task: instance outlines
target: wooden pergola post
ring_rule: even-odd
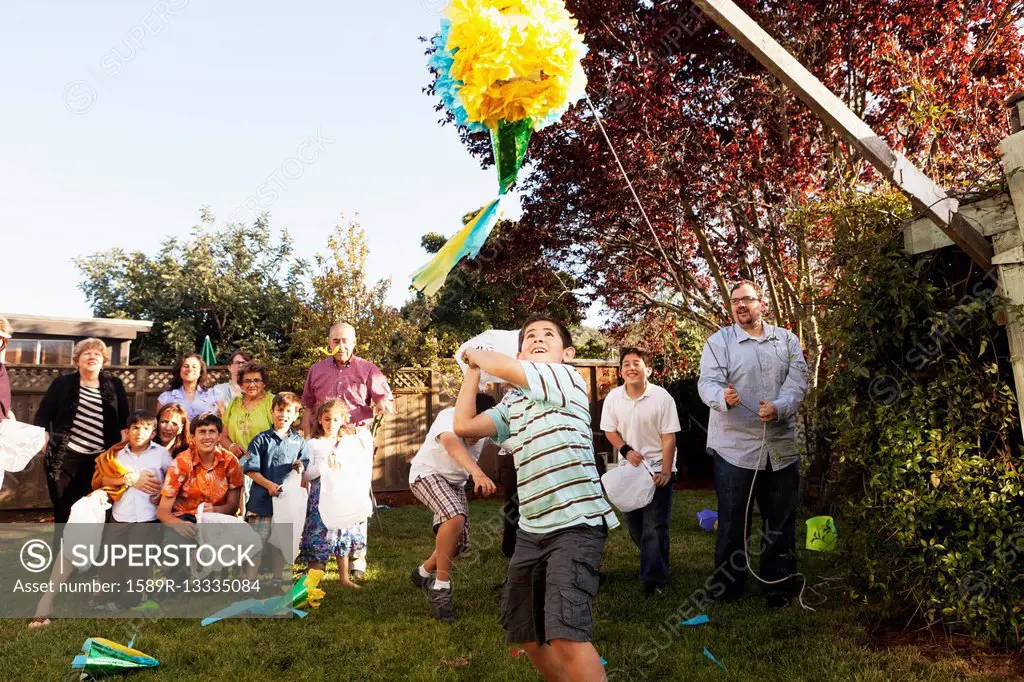
[[[1011,135],[999,143],[1003,167],[1007,180],[1009,194],[1015,209],[1018,229],[1004,232],[994,237],[996,252],[993,262],[997,268],[1001,294],[1014,304],[1024,306],[1024,130],[1021,125],[1024,120],[1024,91],[1009,99]],[[1024,319],[1017,315],[1008,315],[1006,325],[1012,366],[1017,393],[1019,415],[1024,429]]]

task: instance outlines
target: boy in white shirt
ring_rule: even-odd
[[[675,401],[666,390],[647,381],[652,371],[648,364],[648,352],[638,348],[623,348],[620,354],[620,374],[625,384],[615,388],[605,398],[600,426],[610,443],[619,453],[620,466],[640,466],[645,462],[654,475],[654,482],[657,487],[653,501],[643,508],[626,513],[627,524],[631,538],[640,550],[640,578],[647,595],[659,594],[669,581],[669,520],[671,509],[672,484],[677,470],[675,459],[676,451],[675,434],[681,430]]]
[[[173,458],[167,449],[153,441],[157,425],[156,415],[146,409],[133,412],[127,422],[128,440],[117,444],[97,458],[93,484],[94,489],[104,489],[113,503],[110,512],[112,522],[104,532],[104,542],[108,544],[133,544],[153,542],[153,536],[134,524],[157,524],[157,504],[160,490]],[[142,580],[149,576],[146,568],[127,565],[111,570],[111,582]],[[139,591],[122,589],[115,599],[122,603],[126,600],[139,600]]]
[[[472,477],[476,493],[486,495],[494,494],[496,487],[477,464],[485,443],[484,439],[462,439],[454,434],[454,408],[447,408],[440,412],[431,427],[423,444],[411,463],[410,486],[412,493],[434,513],[433,528],[436,538],[434,551],[425,562],[412,571],[411,578],[415,586],[427,590],[433,617],[443,622],[455,623],[456,615],[452,602],[451,571],[455,558],[469,547],[469,515],[465,487],[468,480]],[[476,399],[478,414],[497,404],[490,395],[479,393]],[[436,577],[431,581],[431,575],[436,569]]]

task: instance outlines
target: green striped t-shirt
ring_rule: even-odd
[[[494,440],[513,454],[517,474],[520,511],[519,528],[532,533],[542,534],[581,524],[601,527],[603,519],[609,528],[617,527],[619,522],[603,494],[594,458],[588,396],[583,378],[569,365],[521,361],[528,381],[528,389],[512,388],[498,406],[486,411],[498,430]]]

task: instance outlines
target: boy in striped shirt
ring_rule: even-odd
[[[566,363],[576,356],[568,330],[558,321],[544,315],[534,315],[521,328],[517,360],[496,352],[471,349],[464,354],[468,369],[456,403],[454,429],[461,438],[491,437],[514,455],[521,511],[516,545],[501,599],[501,620],[508,642],[521,645],[538,671],[548,680],[604,680],[602,661],[591,641],[593,625],[592,600],[599,586],[599,568],[608,528],[618,527],[618,521],[604,497],[594,458],[587,386],[577,371]],[[477,415],[475,403],[481,369],[513,385],[499,405]]]

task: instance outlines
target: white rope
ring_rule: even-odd
[[[596,122],[635,201],[645,222],[650,230],[659,251],[667,264],[669,261],[655,230],[637,193],[603,124],[602,119],[597,109],[589,97],[585,95],[585,99],[594,115]],[[757,580],[766,585],[771,585],[781,583],[796,577],[802,578],[803,583],[798,596],[798,603],[806,610],[815,611],[815,609],[805,603],[802,597],[808,585],[807,576],[801,572],[792,574],[778,580],[768,581],[761,578],[752,568],[749,555],[748,538],[750,512],[754,493],[757,475],[759,469],[755,468],[744,516],[744,554],[748,570]],[[764,422],[761,447],[758,458],[758,467],[761,467],[761,459],[767,448],[767,422]],[[744,405],[752,414],[758,414],[745,405]]]
[[[744,516],[744,527],[743,540],[745,561],[748,572],[761,583],[767,585],[772,585],[781,583],[797,577],[802,578],[802,586],[798,596],[798,602],[804,609],[812,611],[816,610],[804,602],[803,596],[808,584],[807,576],[801,572],[794,573],[779,579],[770,581],[763,579],[753,569],[750,561],[748,536],[752,502],[758,473],[760,469],[762,456],[765,452],[767,443],[767,422],[764,422],[761,449],[758,456],[757,468],[755,468]],[[799,466],[798,462],[789,466]]]
[[[637,193],[603,124],[601,116],[588,95],[584,96],[593,113],[598,126],[609,147],[619,169],[640,211],[642,216],[654,239],[657,247],[666,264],[670,262],[667,255],[662,246],[657,234]]]

